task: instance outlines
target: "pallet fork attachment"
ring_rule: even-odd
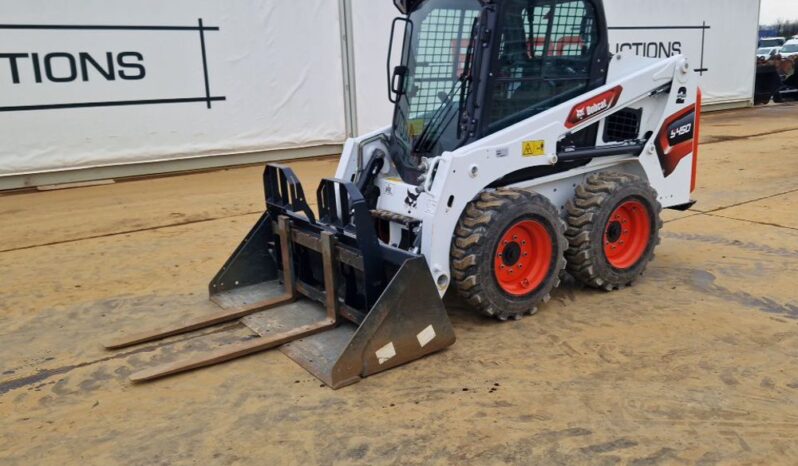
[[[109,349],[117,349],[180,334],[239,319],[261,337],[224,347],[208,354],[147,369],[133,374],[131,380],[141,382],[219,363],[276,347],[330,387],[337,388],[357,382],[361,378],[389,369],[440,350],[454,343],[454,332],[424,257],[384,245],[378,240],[367,204],[357,187],[351,183],[333,179],[323,179],[317,192],[319,215],[318,222],[305,199],[301,185],[290,167],[268,164],[264,174],[267,210],[209,285],[210,299],[222,309],[217,313],[191,320],[171,328],[164,328],[111,341],[104,346]]]

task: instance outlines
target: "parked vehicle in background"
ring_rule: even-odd
[[[798,100],[798,74],[793,66],[792,73],[785,77],[781,84],[781,87],[777,93],[773,96],[773,100],[777,102],[783,102],[789,100],[794,101]]]
[[[757,67],[755,87],[755,92],[754,101],[755,105],[764,105],[769,103],[778,94],[782,84],[782,80],[775,65],[771,63],[766,63]]]
[[[798,100],[798,88],[789,85],[789,84],[784,83],[777,93],[773,98],[775,103],[781,103],[787,101],[794,101]]]
[[[762,47],[757,50],[756,54],[758,59],[765,60],[765,61],[776,56],[780,52],[780,47]]]
[[[798,40],[790,40],[780,49],[778,53],[784,58],[792,58],[798,56]]]
[[[766,38],[761,38],[759,41],[759,47],[761,48],[766,47],[771,48],[776,47],[776,48],[780,47],[784,45],[786,41],[786,37],[768,37]]]

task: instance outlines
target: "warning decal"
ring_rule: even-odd
[[[537,140],[535,141],[524,141],[522,145],[522,154],[524,157],[545,156],[545,140]]]

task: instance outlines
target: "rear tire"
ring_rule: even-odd
[[[539,304],[550,300],[550,292],[559,285],[561,273],[565,266],[564,254],[568,244],[564,236],[565,226],[556,209],[544,196],[519,189],[500,189],[493,191],[484,191],[468,205],[457,226],[452,247],[451,269],[458,292],[469,304],[482,313],[500,320],[519,319],[524,315],[536,313]]]
[[[591,174],[583,184],[577,187],[575,197],[567,206],[568,215],[566,236],[570,246],[566,254],[569,273],[587,286],[610,291],[631,285],[644,271],[654,256],[654,251],[660,240],[659,232],[662,226],[660,215],[662,208],[657,199],[657,193],[647,182],[636,176],[612,172]]]

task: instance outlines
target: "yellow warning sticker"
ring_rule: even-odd
[[[408,133],[411,138],[415,138],[421,135],[424,130],[425,123],[425,119],[415,119],[413,120],[409,120],[407,124],[408,128]]]
[[[535,140],[533,141],[524,141],[522,145],[522,155],[525,157],[545,156],[545,140]]]

